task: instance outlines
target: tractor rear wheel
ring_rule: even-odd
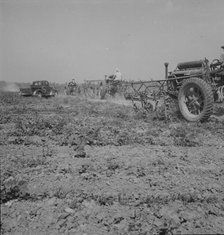
[[[184,118],[188,121],[192,122],[201,121],[205,121],[209,118],[213,111],[213,107],[214,99],[212,89],[210,85],[203,80],[197,77],[187,79],[182,85],[179,91],[178,96],[178,102],[180,111]]]

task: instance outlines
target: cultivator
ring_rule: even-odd
[[[103,80],[85,80],[85,81],[82,88],[84,96],[88,98],[100,98],[100,91],[102,90],[103,86]]]
[[[125,99],[130,100],[131,100],[135,111],[152,112],[157,112],[162,108],[164,112],[164,114],[166,118],[168,117],[168,113],[169,105],[170,104],[172,100],[170,94],[168,93],[169,83],[171,81],[165,80],[158,80],[156,81],[152,80],[150,81],[139,81],[129,82],[129,83],[124,94]]]
[[[127,87],[128,83],[128,82],[121,80],[111,80],[107,79],[109,80],[105,80],[102,88],[100,92],[100,98],[103,99],[104,99],[109,96],[110,97],[115,97],[115,95],[120,95],[124,94],[125,91]]]
[[[107,97],[113,97],[117,94],[123,94],[126,88],[126,84],[128,83],[120,80],[85,80],[84,84],[82,84],[82,93],[83,93],[85,97],[94,99],[95,98],[105,99]]]
[[[174,71],[168,73],[168,63],[165,63],[165,80],[148,81],[130,82],[125,94],[125,98],[131,100],[135,109],[138,110],[142,109],[145,111],[158,111],[158,107],[162,107],[164,111],[165,117],[167,117],[170,104],[171,104],[172,100],[177,100],[180,111],[183,117],[188,121],[194,122],[195,121],[204,121],[209,118],[213,111],[213,106],[214,102],[224,102],[224,68],[221,62],[214,60],[209,66],[207,58],[203,60],[179,63]]]

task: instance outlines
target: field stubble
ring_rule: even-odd
[[[224,124],[222,120],[212,117],[207,123],[188,123],[181,119],[176,109],[171,119],[164,120],[153,114],[135,113],[131,107],[119,101],[92,101],[77,97],[56,97],[51,99],[25,98],[12,93],[1,93],[0,131],[1,181],[1,229],[3,234],[149,234],[224,233],[224,134]],[[215,107],[216,114],[223,114],[224,108],[222,105]]]

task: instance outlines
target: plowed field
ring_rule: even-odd
[[[224,234],[224,121],[220,115],[224,115],[224,104],[214,107],[214,113],[218,118],[211,117],[210,121],[203,123],[186,123],[174,109],[172,119],[165,120],[154,115],[134,112],[132,106],[122,102],[89,100],[77,97],[58,97],[46,99],[40,99],[32,97],[20,97],[12,93],[1,93],[0,109],[0,133],[1,181],[1,228],[2,234],[78,234],[82,235],[131,234],[201,234]]]

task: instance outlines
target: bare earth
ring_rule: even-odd
[[[183,120],[175,109],[170,120],[165,120],[152,114],[135,113],[132,108],[125,102],[87,100],[79,97],[57,97],[49,99],[44,99],[19,97],[12,93],[1,93],[0,109],[0,133],[1,181],[1,228],[2,234],[81,234],[85,235],[126,234],[199,234],[224,233],[224,121],[221,117],[224,113],[224,105],[215,106],[214,113],[219,118],[213,117],[206,123],[188,123]]]

